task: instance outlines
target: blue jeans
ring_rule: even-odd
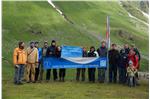
[[[21,83],[22,79],[24,75],[24,65],[22,64],[20,65],[19,65],[18,69],[16,66],[15,68],[15,72],[14,83]]]
[[[98,68],[98,81],[100,82],[104,82],[105,80],[105,75],[106,69],[104,68]]]
[[[135,78],[136,77],[128,77],[128,86],[130,87],[134,87],[136,85]]]

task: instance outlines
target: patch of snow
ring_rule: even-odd
[[[145,22],[140,19],[139,19],[136,17],[132,15],[128,12],[129,17],[132,18],[136,19],[138,21],[143,23],[148,26],[149,26],[149,24]]]
[[[148,26],[149,26],[149,23],[147,23],[144,21],[132,15],[127,11],[129,17],[132,18],[136,19],[138,21],[143,23]],[[148,14],[144,12],[139,9],[136,10],[140,10],[138,11],[142,12],[142,14],[148,18],[149,18],[149,15]],[[122,5],[121,1],[120,0],[119,2],[118,2],[121,7]]]
[[[51,6],[57,10],[57,12],[58,12],[62,15],[63,14],[62,11],[61,11],[55,6],[51,0],[48,0],[48,2]]]
[[[121,1],[118,1],[119,5],[122,6],[122,5]]]
[[[141,12],[145,17],[149,18],[149,14],[148,14],[141,10],[137,8],[137,10]]]

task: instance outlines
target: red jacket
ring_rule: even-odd
[[[129,62],[131,60],[133,62],[133,66],[137,69],[139,69],[139,67],[138,56],[136,55],[130,55],[129,53],[128,58]]]

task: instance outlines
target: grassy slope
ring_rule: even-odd
[[[68,18],[74,22],[74,24],[83,29],[86,29],[87,32],[90,32],[98,36],[100,36],[103,38],[105,37],[106,21],[106,16],[109,15],[110,17],[111,35],[111,41],[112,43],[116,43],[122,45],[125,43],[129,43],[130,44],[135,43],[136,45],[140,50],[143,55],[147,56],[148,54],[148,27],[141,23],[140,24],[136,21],[131,19],[128,15],[126,10],[120,6],[118,2],[95,2],[54,2],[54,3],[58,8],[64,12]],[[141,70],[147,69],[148,67],[148,61],[143,59],[141,64]],[[118,31],[120,30],[123,31],[123,37],[119,35]],[[134,41],[129,40],[128,37],[133,37]]]
[[[62,85],[58,83],[44,84],[38,84],[31,86],[27,84],[23,86],[19,87],[12,85],[13,77],[12,56],[13,50],[16,46],[18,41],[21,40],[25,41],[27,45],[31,40],[39,40],[42,44],[44,40],[48,40],[49,42],[53,39],[59,40],[59,44],[74,45],[84,46],[88,47],[92,45],[99,46],[99,41],[90,35],[87,35],[84,29],[80,28],[76,28],[71,25],[62,18],[48,3],[44,2],[3,2],[2,13],[3,20],[2,23],[3,25],[2,30],[3,38],[2,55],[6,60],[2,60],[3,90],[3,98],[7,99],[11,98],[12,99],[29,98],[33,99],[34,98],[50,98],[54,99],[54,98],[58,99],[66,97],[67,98],[71,98],[69,97],[75,98],[77,97],[75,93],[81,98],[94,97],[95,99],[107,92],[110,91],[110,94],[102,96],[103,98],[110,97],[117,97],[116,94],[121,91],[119,87],[124,88],[121,92],[121,96],[118,98],[125,97],[129,98],[134,97],[138,98],[143,97],[146,99],[148,96],[148,87],[147,83],[139,87],[132,90],[127,87],[122,87],[119,85],[114,85],[110,86],[94,84],[93,85],[86,83],[80,84],[72,82],[67,82]],[[111,4],[113,6],[113,10],[110,6],[106,7],[107,3],[101,4],[102,3],[85,2],[77,3],[68,5],[68,2],[64,3],[62,2],[58,3],[59,2],[55,3],[64,11],[69,18],[75,22],[78,27],[83,27],[88,31],[94,33],[103,37],[105,32],[105,18],[107,14],[111,15],[111,38],[113,42],[117,42],[118,44],[122,44],[128,41],[121,38],[115,33],[118,29],[122,29],[127,30],[133,34],[137,36],[137,40],[135,42],[142,52],[146,54],[148,50],[148,45],[144,43],[149,41],[148,40],[146,32],[134,28],[134,26],[129,24],[131,22],[127,18],[126,12],[115,3]],[[66,79],[71,80],[75,79],[74,73],[75,75],[75,69],[67,70],[67,75]],[[42,31],[42,34],[31,34],[29,31],[31,27],[37,31]],[[146,61],[143,66],[143,70],[146,70],[148,62]],[[118,17],[118,11],[126,15]],[[125,95],[126,90],[129,92],[128,96]],[[101,91],[102,88],[107,88],[107,90]],[[89,88],[93,88],[91,89],[95,91],[89,91]],[[41,90],[41,87],[43,87],[46,89]],[[75,8],[79,9],[76,12]],[[62,88],[59,91],[58,87]],[[52,89],[54,91],[47,91]],[[134,95],[129,93],[136,93]],[[109,11],[110,8],[113,11]],[[40,93],[44,93],[41,96]],[[85,95],[81,95],[82,92]],[[75,89],[78,87],[80,89]],[[71,94],[68,96],[69,92]],[[116,89],[115,91],[112,89]],[[90,9],[87,8],[90,7]],[[72,90],[72,92],[69,91]]]
[[[111,34],[111,41],[117,43],[121,44],[126,43],[136,43],[137,47],[141,49],[142,53],[144,53],[146,54],[148,50],[148,43],[145,48],[145,45],[142,45],[146,42],[148,42],[148,28],[147,26],[147,31],[144,31],[139,28],[136,28],[130,20],[130,19],[125,9],[122,8],[118,3],[119,2],[85,2],[53,2],[59,7],[57,8],[61,9],[75,24],[87,29],[87,31],[92,31],[90,32],[95,33],[104,37],[105,35],[106,16],[108,15],[110,16]],[[133,42],[128,40],[124,38],[119,37],[116,31],[117,30],[122,30],[126,31],[131,35],[134,37],[135,41]],[[140,38],[140,42],[139,40]],[[79,17],[76,17],[77,16]]]

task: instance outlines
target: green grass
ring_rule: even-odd
[[[56,39],[58,41],[58,45],[69,45],[84,46],[88,48],[92,45],[98,48],[100,41],[94,36],[101,36],[101,38],[105,38],[105,34],[106,16],[108,15],[110,16],[111,34],[111,42],[121,45],[125,43],[135,43],[138,48],[143,55],[148,55],[148,27],[141,23],[129,18],[129,17],[125,9],[119,6],[118,2],[111,2],[111,3],[107,1],[103,2],[54,2],[67,16],[67,17],[74,22],[74,26],[64,20],[62,16],[61,16],[46,2],[23,2],[15,1],[9,2],[7,1],[3,1],[2,12],[2,58],[3,56],[2,65],[2,79],[3,85],[2,89],[3,93],[2,94],[4,99],[28,99],[42,99],[40,98],[49,99],[60,99],[64,98],[68,99],[72,98],[87,99],[111,98],[126,99],[148,99],[148,83],[143,81],[140,87],[134,88],[129,88],[126,86],[110,84],[97,84],[99,83],[91,84],[87,83],[89,82],[81,83],[77,83],[74,81],[75,77],[75,69],[68,69],[66,79],[68,80],[64,83],[54,82],[38,84],[26,84],[22,86],[17,86],[13,85],[13,79],[14,71],[12,62],[12,58],[13,50],[17,45],[19,40],[25,41],[27,47],[30,41],[35,40],[40,41],[40,45],[42,48],[44,40],[51,42],[52,39]],[[148,71],[148,60],[142,59],[140,71]],[[41,34],[35,34],[31,33],[31,29],[35,32],[41,31]],[[123,31],[123,37],[121,37],[117,31]],[[134,41],[128,40],[129,36],[133,37]]]
[[[59,82],[51,82],[47,83],[43,82],[44,83],[30,84],[25,84],[22,86],[16,86],[14,85],[10,82],[4,82],[6,83],[3,88],[6,88],[4,89],[3,90],[3,94],[2,94],[4,99],[44,99],[84,99],[100,99],[98,98],[107,99],[148,99],[148,89],[147,84],[143,84],[143,85],[136,88],[130,88],[126,86],[114,84],[101,84],[97,83],[93,84],[87,82],[81,83],[83,82],[78,82],[72,81],[74,82],[67,81],[63,83]],[[8,89],[10,90],[7,90]]]
[[[14,70],[12,66],[4,64],[6,63],[4,62],[3,66],[5,66],[2,71],[3,78],[2,79],[2,98],[5,99],[78,99],[100,99],[98,98],[107,99],[148,99],[148,81],[141,81],[141,86],[140,86],[133,88],[129,88],[128,86],[116,84],[110,84],[104,83],[106,84],[94,83],[95,84],[87,82],[87,77],[86,78],[86,82],[76,82],[75,79],[75,73],[76,73],[75,69],[67,69],[66,74],[67,72],[66,78],[66,82],[55,82],[51,81],[47,83],[45,80],[41,83],[31,84],[33,83],[17,86],[13,84],[13,80]],[[87,76],[87,71],[86,70],[86,74]],[[45,79],[45,74],[44,77]],[[97,74],[96,77],[97,79]]]

